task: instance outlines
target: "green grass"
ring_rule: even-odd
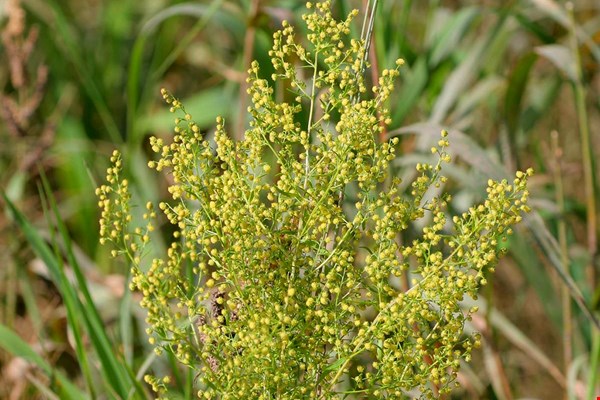
[[[156,181],[145,166],[148,156],[146,140],[150,133],[169,138],[173,118],[162,105],[159,89],[163,85],[182,99],[202,129],[210,133],[216,115],[224,115],[232,127],[247,120],[240,104],[240,79],[249,62],[244,46],[250,26],[254,31],[253,58],[267,64],[271,33],[284,17],[299,25],[302,1],[259,1],[259,12],[251,18],[253,1],[141,2],[130,0],[94,2],[23,0],[27,27],[38,26],[40,35],[25,66],[33,78],[40,63],[48,66],[49,76],[40,105],[28,119],[29,126],[20,137],[12,137],[7,123],[0,124],[0,153],[0,188],[5,195],[0,222],[1,263],[8,266],[0,271],[0,369],[8,366],[16,355],[38,367],[23,379],[22,398],[38,398],[52,394],[60,398],[142,398],[150,396],[142,378],[147,369],[173,375],[184,399],[191,396],[193,377],[178,369],[172,360],[152,356],[144,331],[144,315],[137,306],[136,294],[127,292],[127,266],[113,263],[98,244],[95,181],[101,181],[110,152],[117,146],[127,158],[135,198],[163,199],[165,182]],[[494,290],[481,296],[488,312],[474,327],[486,331],[484,348],[464,374],[465,384],[456,397],[507,399],[521,397],[557,398],[559,392],[570,398],[594,398],[594,385],[598,385],[600,350],[598,323],[600,303],[596,209],[598,204],[597,158],[600,66],[600,11],[593,0],[576,2],[572,15],[562,4],[552,1],[509,1],[495,6],[463,1],[453,2],[380,1],[374,28],[371,62],[381,68],[391,66],[398,56],[406,59],[399,86],[390,103],[394,123],[386,135],[401,137],[402,153],[393,168],[396,175],[409,178],[414,163],[423,160],[442,126],[449,130],[456,162],[447,170],[452,182],[446,188],[457,200],[456,213],[482,198],[487,177],[503,178],[516,169],[534,168],[537,173],[531,192],[534,213],[519,230],[493,280]],[[6,51],[2,51],[0,73],[3,94],[23,102],[31,91],[13,86]],[[0,397],[5,398],[19,385],[0,374]],[[335,3],[340,16],[362,1],[339,0]],[[23,169],[22,159],[37,148],[43,149],[34,162]],[[46,126],[54,127],[49,146],[40,147],[42,134]],[[41,171],[46,175],[41,196],[37,189]],[[554,145],[550,132],[558,132]],[[358,23],[353,35],[361,35]]]

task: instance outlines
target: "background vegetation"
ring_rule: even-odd
[[[159,201],[166,183],[152,179],[146,166],[149,134],[170,137],[172,121],[158,90],[165,87],[182,99],[198,124],[210,134],[216,115],[224,115],[238,138],[246,122],[245,71],[253,58],[267,66],[272,33],[285,18],[300,28],[304,2],[291,0],[207,0],[198,2],[115,0],[6,0],[0,4],[2,38],[0,72],[0,187],[7,197],[0,201],[0,350],[0,398],[145,398],[150,394],[139,378],[149,369],[171,373],[184,398],[190,396],[192,377],[178,370],[171,359],[153,357],[144,332],[144,316],[127,287],[127,266],[113,263],[98,242],[95,184],[101,180],[113,149],[117,147],[127,156],[134,195]],[[483,311],[471,327],[483,333],[483,347],[461,374],[456,398],[595,398],[600,372],[599,287],[596,157],[600,143],[600,4],[593,0],[582,0],[567,4],[551,0],[475,1],[379,1],[371,51],[371,79],[377,79],[377,69],[392,66],[399,56],[406,60],[398,89],[391,99],[393,122],[387,136],[401,136],[402,151],[393,172],[404,177],[427,156],[430,140],[437,140],[441,127],[449,129],[455,164],[447,168],[457,213],[483,197],[488,177],[501,178],[531,166],[538,172],[531,186],[533,213],[515,234],[488,290],[478,300]],[[366,9],[368,1],[336,0],[336,12],[343,16],[352,8]],[[361,36],[359,23],[352,34]]]

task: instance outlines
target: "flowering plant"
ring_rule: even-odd
[[[489,181],[485,202],[449,222],[445,211],[450,195],[431,195],[430,188],[443,184],[442,164],[450,161],[446,131],[432,150],[438,157],[437,164],[417,164],[418,175],[407,194],[400,192],[400,179],[389,177],[389,162],[395,158],[396,138],[380,144],[376,139],[390,120],[385,106],[402,63],[384,71],[369,95],[362,75],[364,42],[347,39],[354,12],[340,23],[331,16],[329,1],[307,6],[314,10],[303,17],[308,27],[309,49],[296,42],[293,28],[287,24],[276,34],[270,54],[275,72],[270,80],[263,78],[255,61],[248,72],[251,124],[242,141],[234,142],[227,136],[224,119],[218,117],[213,145],[206,139],[182,104],[163,89],[162,95],[177,117],[173,143],[165,144],[161,138],[151,138],[151,147],[159,158],[148,165],[157,171],[168,170],[171,175],[170,193],[173,199],[157,206],[176,229],[166,257],[147,262],[142,255],[158,216],[151,203],[147,203],[146,227],[132,227],[128,183],[123,177],[121,155],[115,151],[105,185],[98,187],[101,241],[115,244],[114,256],[125,254],[131,262],[131,289],[142,292],[150,340],[159,354],[166,350],[196,373],[199,399],[330,399],[345,396],[392,398],[414,395],[431,398],[451,390],[462,358],[468,360],[481,338],[463,333],[464,323],[476,309],[462,310],[459,303],[465,295],[476,296],[502,251],[498,244],[527,210],[527,179],[533,171],[518,172],[513,183]],[[146,376],[146,381],[160,394],[168,394],[169,377]],[[276,101],[272,81],[287,85],[293,94],[291,101]],[[410,244],[402,244],[401,236],[416,221],[427,221]],[[302,110],[308,110],[308,121],[301,119]]]

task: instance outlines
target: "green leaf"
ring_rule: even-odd
[[[324,370],[326,372],[337,371],[347,360],[347,358],[339,358],[339,359],[334,362],[334,363],[327,366]]]

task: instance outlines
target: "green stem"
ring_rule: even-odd
[[[589,373],[589,377],[586,397],[588,400],[592,400],[598,397],[595,397],[595,391],[599,381],[598,375],[600,367],[600,335],[598,330],[596,329],[593,334],[592,341],[592,348],[590,356],[591,363]]]
[[[568,247],[566,229],[566,224],[564,218],[565,211],[564,192],[561,170],[561,160],[562,150],[559,146],[558,139],[558,132],[554,131],[551,134],[553,155],[555,160],[554,173],[554,178],[556,193],[556,199],[560,214],[558,220],[558,238],[560,247],[561,261],[561,266],[566,275],[570,275],[569,270]],[[566,285],[561,285],[562,316],[563,330],[563,347],[564,369],[565,377],[568,373],[572,360],[572,337],[573,331],[569,289]]]
[[[593,262],[597,252],[597,239],[596,228],[597,224],[596,215],[596,205],[594,185],[594,178],[593,153],[591,145],[589,124],[586,105],[586,93],[583,82],[581,59],[579,53],[577,41],[575,33],[575,24],[572,4],[568,2],[567,7],[569,11],[571,24],[570,39],[571,51],[575,61],[575,66],[576,72],[575,79],[572,83],[574,92],[581,144],[582,158],[584,173],[584,181],[586,200],[587,222],[587,242],[590,261],[589,266],[588,276],[592,288],[594,287],[595,277]]]
[[[307,127],[308,145],[306,146],[305,159],[305,172],[304,189],[307,189],[310,164],[309,158],[310,156],[310,138],[312,127],[312,122],[314,110],[314,106],[316,97],[315,90],[316,92],[316,84],[318,68],[318,51],[315,50],[313,69],[312,86],[310,96],[310,107]]]
[[[587,274],[590,286],[593,292],[595,286],[596,275],[594,269],[594,261],[597,251],[597,223],[594,179],[593,152],[591,147],[590,132],[586,104],[586,94],[583,82],[582,65],[576,35],[576,23],[574,18],[573,5],[570,1],[566,6],[569,13],[570,29],[570,45],[572,54],[575,61],[575,75],[573,85],[581,142],[582,158],[584,173],[584,181],[586,198],[587,224],[587,241],[589,256],[589,261]],[[594,392],[599,380],[599,374],[600,362],[597,357],[600,352],[600,331],[592,325],[592,347],[590,357],[590,377],[587,385],[588,389],[586,398],[590,400],[594,399]]]

